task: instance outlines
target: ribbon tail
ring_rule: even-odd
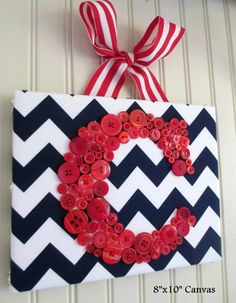
[[[138,64],[134,64],[128,68],[128,71],[130,75],[134,81],[137,87],[139,92],[140,98],[146,100],[157,101],[168,102],[168,100],[161,87],[154,75],[146,66],[143,66]]]
[[[115,58],[107,60],[103,63],[99,67],[92,76],[89,81],[84,91],[84,95],[103,96],[107,96],[117,98],[118,95],[127,75],[127,67],[128,67],[127,63],[123,60]]]

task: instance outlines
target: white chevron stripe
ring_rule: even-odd
[[[37,290],[57,287],[61,287],[69,284],[67,282],[51,269],[49,269],[38,282],[33,288],[32,290]]]
[[[25,141],[24,141],[13,132],[13,157],[23,166],[27,165],[45,146],[49,143],[54,146],[57,151],[62,155],[68,151],[69,139],[51,120],[48,120],[40,127]]]
[[[188,266],[191,264],[177,251],[176,252],[172,258],[171,258],[170,262],[166,265],[165,270],[167,270],[173,268],[177,268],[181,267]]]
[[[143,172],[138,167],[137,166],[118,190],[110,181],[108,181],[110,190],[106,197],[110,204],[119,212],[122,208],[137,190],[140,190],[153,204],[158,209],[165,201],[174,188],[178,189],[179,192],[194,206],[208,186],[210,187],[215,194],[219,197],[219,193],[218,180],[216,177],[208,167],[205,168],[201,175],[197,180],[193,186],[183,177],[176,177],[171,171],[157,188]]]
[[[144,230],[151,233],[155,228],[143,215],[142,213],[138,212],[137,213],[132,219],[126,227],[126,228],[131,230],[135,233],[137,234],[143,231]],[[142,224],[139,223],[142,222]]]
[[[221,256],[211,247],[210,247],[202,259],[201,262],[198,263],[200,264],[206,263],[214,261],[221,260]]]
[[[57,175],[49,168],[45,170],[41,176],[24,192],[23,192],[13,183],[12,201],[12,207],[21,217],[25,218],[42,200],[50,192],[55,198],[59,200],[60,196],[56,189],[59,182]]]
[[[104,280],[114,278],[114,276],[99,263],[96,263],[95,265],[84,279],[83,282],[90,282],[100,280]]]
[[[208,207],[197,223],[194,228],[191,228],[190,233],[186,236],[186,240],[195,248],[201,240],[208,229],[210,226],[220,237],[220,219],[216,213],[209,207]]]
[[[76,264],[85,252],[85,248],[79,245],[58,225],[51,219],[49,218],[34,234],[28,241],[24,244],[17,238],[12,234],[11,239],[11,255],[12,259],[22,270],[26,270],[27,267],[31,264],[33,260],[39,256],[39,255],[46,247],[50,243],[64,255],[71,263]]]

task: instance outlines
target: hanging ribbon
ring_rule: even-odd
[[[180,40],[184,33],[185,29],[172,23],[167,22],[161,17],[156,17],[149,26],[143,37],[134,48],[133,52],[119,51],[117,44],[117,18],[115,10],[111,2],[107,0],[93,2],[87,1],[80,4],[80,13],[88,33],[90,39],[97,54],[104,57],[105,60],[96,71],[90,79],[84,92],[85,95],[107,96],[116,98],[128,74],[132,77],[138,89],[141,99],[156,101],[162,101],[169,102],[154,75],[148,67],[153,61],[158,60],[168,55],[175,47]]]

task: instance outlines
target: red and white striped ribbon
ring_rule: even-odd
[[[164,101],[169,102],[153,73],[147,68],[153,61],[158,60],[168,55],[175,47],[180,40],[184,33],[185,29],[172,23],[167,22],[161,17],[156,17],[149,26],[147,30],[142,38],[135,47],[132,53],[119,50],[117,44],[117,18],[115,10],[111,2],[107,0],[99,1],[87,1],[80,4],[80,13],[87,30],[90,39],[97,54],[104,57],[105,60],[96,71],[90,79],[84,92],[85,95],[109,96],[116,98],[128,74],[132,77],[138,89],[141,98],[154,101]]]

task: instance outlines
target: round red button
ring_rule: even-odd
[[[108,114],[104,116],[101,121],[101,128],[105,134],[109,135],[110,136],[114,136],[118,134],[121,131],[122,127],[122,123],[119,117],[115,115],[111,114]]]
[[[97,134],[100,130],[100,124],[96,121],[93,121],[89,122],[87,126],[88,132],[90,132],[92,134]]]
[[[90,152],[87,152],[84,156],[84,161],[89,164],[91,164],[95,161],[95,157],[94,153]]]
[[[95,183],[93,188],[94,192],[95,195],[101,197],[105,196],[108,192],[109,191],[109,187],[107,183],[104,181],[100,180]]]
[[[196,223],[196,217],[192,215],[188,218],[188,223],[190,226],[194,226]]]
[[[164,128],[165,124],[164,120],[160,117],[158,117],[154,119],[153,124],[154,122],[154,127],[158,129],[160,129]]]
[[[120,143],[125,144],[129,142],[130,140],[130,136],[128,132],[124,131],[123,131],[119,133],[118,138],[120,142]]]
[[[79,245],[83,246],[87,246],[90,243],[91,237],[87,232],[83,232],[79,234],[76,240],[77,241]]]
[[[178,119],[176,118],[172,118],[170,121],[170,123],[171,127],[176,128],[178,128],[180,123]]]
[[[134,247],[136,251],[140,254],[146,254],[150,253],[153,247],[153,239],[151,235],[148,233],[144,232],[137,235],[134,243]]]
[[[83,175],[79,178],[78,183],[79,189],[83,191],[86,190],[93,188],[93,177],[90,175]]]
[[[183,237],[184,237],[188,234],[190,230],[190,225],[189,227],[188,223],[184,222],[182,222],[178,224],[177,229],[179,235]]]
[[[92,239],[93,241],[94,246],[98,248],[104,248],[106,246],[108,239],[108,238],[107,234],[103,231],[99,231],[94,234]]]
[[[80,172],[83,174],[88,174],[90,171],[90,165],[86,163],[83,163],[80,167]]]
[[[118,247],[114,246],[107,246],[103,249],[102,256],[102,257],[105,263],[110,264],[114,264],[118,263],[121,259],[122,253],[122,249]]]
[[[177,214],[176,214],[178,219],[181,221],[187,221],[190,215],[190,210],[186,207],[182,207],[178,209],[177,210]]]
[[[69,183],[73,183],[76,181],[80,174],[80,172],[78,168],[75,164],[69,162],[65,162],[59,167],[58,172],[58,176],[60,180],[64,183],[71,184]]]
[[[110,213],[106,219],[107,223],[112,226],[116,224],[118,221],[118,215],[115,213]]]
[[[153,260],[157,260],[161,255],[160,249],[153,249],[151,252],[151,257]]]
[[[58,185],[57,188],[58,193],[62,194],[66,193],[66,192],[68,189],[68,185],[64,183],[62,183]]]
[[[130,113],[129,120],[132,126],[136,128],[141,128],[145,126],[147,122],[147,117],[145,113],[141,110],[137,110],[139,109],[135,110],[134,110]]]
[[[106,146],[109,150],[114,151],[118,149],[120,145],[120,142],[117,137],[108,137],[106,141]]]
[[[135,128],[132,127],[128,132],[130,136],[131,139],[137,139],[139,136],[139,130]]]
[[[187,169],[186,164],[183,160],[178,159],[173,163],[172,168],[172,172],[177,176],[183,176],[186,172]]]
[[[162,240],[166,243],[170,243],[176,240],[177,235],[177,231],[175,227],[170,224],[168,224],[164,226],[163,227],[160,232],[160,236],[161,240]]]
[[[180,155],[181,153],[181,158],[185,160],[187,160],[190,156],[190,150],[188,148],[184,148],[182,149]]]
[[[70,148],[73,154],[74,153],[75,155],[79,155],[81,156],[85,154],[88,150],[88,142],[86,137],[74,137],[70,142]]]
[[[131,248],[128,248],[124,249],[124,250],[122,254],[122,259],[125,264],[131,264],[135,262],[137,254],[135,250],[136,249]]]
[[[159,140],[161,135],[160,131],[158,130],[160,129],[155,128],[151,130],[150,131],[149,136],[152,141],[154,141],[154,142]]]
[[[110,212],[110,204],[103,198],[95,198],[91,200],[88,205],[87,210],[88,215],[91,219],[99,221],[103,220],[107,218]]]
[[[118,115],[118,116],[122,122],[127,122],[129,119],[129,114],[125,111],[121,111]]]
[[[69,193],[64,194],[61,198],[60,201],[60,203],[61,207],[67,210],[69,210],[73,209],[76,205],[76,199],[74,195]]]
[[[98,160],[94,162],[91,167],[91,172],[94,178],[98,180],[103,180],[107,178],[110,174],[110,170],[111,172],[110,166],[107,161],[103,160]]]
[[[164,244],[161,248],[161,254],[163,255],[167,255],[170,253],[170,249],[171,250],[169,245],[168,244]]]
[[[124,227],[122,223],[116,223],[114,226],[114,231],[119,234],[120,233],[123,231]]]
[[[77,234],[85,230],[86,227],[88,223],[88,219],[86,215],[83,211],[77,210],[72,210],[68,212],[64,219],[64,224],[65,228],[69,233],[73,234]]]
[[[128,248],[132,246],[135,240],[135,236],[133,232],[130,230],[125,229],[125,230],[122,231],[119,236],[119,242],[121,246],[121,247],[126,248]]]

